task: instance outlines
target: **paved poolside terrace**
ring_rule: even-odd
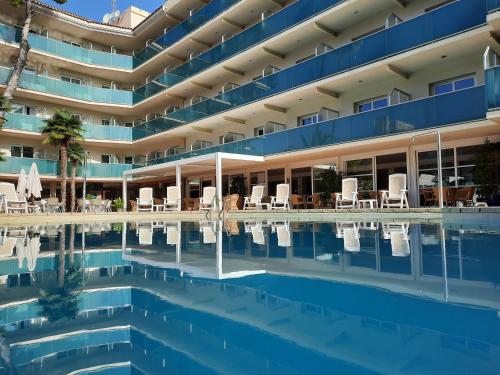
[[[246,221],[251,220],[261,220],[280,221],[285,220],[298,221],[313,221],[317,222],[337,220],[360,221],[384,221],[437,222],[442,221],[459,226],[462,222],[500,228],[500,207],[488,207],[486,208],[447,208],[441,209],[437,208],[381,209],[344,209],[340,210],[332,209],[295,209],[275,211],[262,210],[230,211],[217,212],[219,211],[201,212],[197,211],[141,212],[84,213],[56,213],[24,214],[15,213],[11,214],[0,214],[0,225],[38,224],[94,222],[153,221],[157,220],[172,221],[224,220],[229,219]]]

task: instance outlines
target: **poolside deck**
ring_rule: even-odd
[[[281,211],[256,210],[240,211],[232,211],[219,213],[215,211],[209,213],[196,211],[168,212],[139,212],[86,213],[16,214],[0,214],[0,226],[25,224],[76,223],[82,222],[109,221],[113,222],[159,220],[179,220],[183,221],[196,220],[224,220],[228,219],[243,220],[290,220],[313,221],[327,221],[337,219],[359,221],[387,220],[392,221],[402,220],[419,222],[426,221],[432,222],[444,220],[454,222],[459,222],[464,219],[476,221],[491,225],[500,225],[500,207],[490,207],[486,208],[443,208],[378,209],[367,210],[361,209],[344,210],[326,209],[300,209]]]

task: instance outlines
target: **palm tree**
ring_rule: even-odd
[[[0,129],[1,129],[6,121],[5,115],[10,109],[10,108],[9,104],[4,95],[0,95]],[[4,161],[4,154],[1,150],[0,153],[0,161]]]
[[[23,4],[25,5],[25,14],[22,31],[19,51],[16,63],[8,82],[4,95],[5,99],[8,104],[11,101],[13,94],[18,85],[19,79],[27,61],[28,53],[30,48],[28,40],[33,12],[33,0],[10,0],[11,7],[18,7]],[[63,4],[68,0],[52,0],[59,4]],[[0,118],[4,116],[4,110],[0,108]]]
[[[72,168],[71,171],[71,212],[75,212],[76,192],[76,186],[75,188],[76,180],[76,175],[78,164],[84,160],[85,156],[85,151],[81,144],[77,143],[70,143],[68,146],[68,157],[71,163]]]
[[[66,187],[67,179],[68,145],[74,141],[83,141],[84,139],[83,135],[84,131],[83,126],[81,121],[67,110],[60,110],[56,109],[54,114],[51,118],[44,120],[45,124],[41,130],[41,134],[45,136],[44,144],[48,143],[60,148],[60,152],[61,170],[60,169],[61,187],[61,197],[63,208],[66,209]]]

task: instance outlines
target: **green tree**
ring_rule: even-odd
[[[45,124],[41,130],[42,135],[46,136],[44,143],[53,145],[59,148],[60,152],[61,170],[60,169],[61,187],[61,197],[63,208],[66,209],[66,190],[67,178],[68,146],[71,142],[84,140],[84,129],[81,121],[67,110],[62,110],[56,109],[54,114],[51,118],[44,120]]]
[[[7,85],[4,95],[6,102],[8,103],[12,100],[13,94],[17,87],[22,72],[26,64],[30,47],[28,39],[34,10],[33,9],[33,0],[10,0],[11,7],[18,7],[24,4],[25,10],[24,19],[19,50],[16,63],[9,79]],[[59,4],[64,4],[67,0],[52,0]],[[3,108],[0,112],[0,118],[5,116]]]
[[[68,157],[71,163],[71,212],[75,212],[76,192],[76,174],[79,163],[83,162],[85,155],[85,151],[82,145],[78,143],[70,143],[68,146]]]
[[[5,115],[10,109],[10,108],[9,104],[4,95],[0,95],[0,129],[1,129],[6,121]],[[0,161],[4,161],[4,155],[2,151],[0,151]]]

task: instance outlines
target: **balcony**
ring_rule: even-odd
[[[170,113],[167,117],[158,118],[134,128],[133,135],[134,140],[173,128],[211,116],[309,84],[358,67],[384,59],[456,34],[485,23],[486,19],[486,13],[485,4],[476,0],[462,0],[421,15],[389,28],[300,63],[265,77],[180,110]],[[450,22],[441,22],[445,18]]]
[[[132,142],[132,128],[120,126],[108,126],[88,124],[84,124],[85,134],[86,140],[102,140],[117,141]],[[11,129],[36,133],[40,133],[40,130],[44,124],[44,118],[14,113],[7,113],[6,117],[7,121],[2,128],[7,129]]]
[[[478,86],[472,88],[395,105],[379,109],[338,118],[310,125],[298,127],[257,137],[249,138],[239,141],[223,144],[200,150],[168,156],[164,158],[148,161],[147,165],[159,164],[217,152],[235,153],[262,156],[266,156],[304,150],[369,139],[389,136],[439,127],[460,123],[484,119],[486,115],[485,104],[485,86]]]
[[[0,162],[0,173],[9,174],[18,174],[22,168],[23,169],[28,172],[33,162],[35,162],[38,168],[40,176],[58,176],[60,166],[58,160],[39,159],[15,157],[5,157],[5,161]],[[113,164],[87,163],[87,178],[121,178],[124,171],[132,169],[134,165],[128,164]],[[77,169],[77,174],[80,178],[83,175],[81,166]],[[71,169],[68,165],[68,175]]]
[[[242,0],[213,0],[190,16],[169,30],[163,35],[156,39],[154,43],[140,51],[134,55],[134,67],[136,67],[158,54],[164,49],[172,45],[202,26],[237,3]]]
[[[37,50],[56,56],[87,64],[118,69],[131,70],[141,65],[159,53],[164,49],[179,41],[187,35],[205,24],[241,0],[213,0],[208,4],[161,36],[153,43],[140,51],[133,56],[106,52],[96,51],[68,44],[58,40],[52,39],[34,34],[30,34],[29,41],[31,48]],[[6,42],[19,44],[21,39],[21,32],[18,28],[0,23],[0,39]]]
[[[307,20],[342,2],[342,0],[299,0],[294,3],[289,5],[266,19],[243,31],[224,42],[212,48],[193,59],[161,76],[156,80],[136,89],[134,99],[140,101],[145,99],[194,75],[267,40],[290,28]]]
[[[25,89],[50,94],[61,96],[83,101],[110,104],[131,106],[133,93],[131,91],[107,89],[88,86],[65,82],[60,80],[38,75],[28,72],[23,72],[19,81],[19,87]],[[4,67],[0,67],[0,84],[6,85],[12,70]]]

